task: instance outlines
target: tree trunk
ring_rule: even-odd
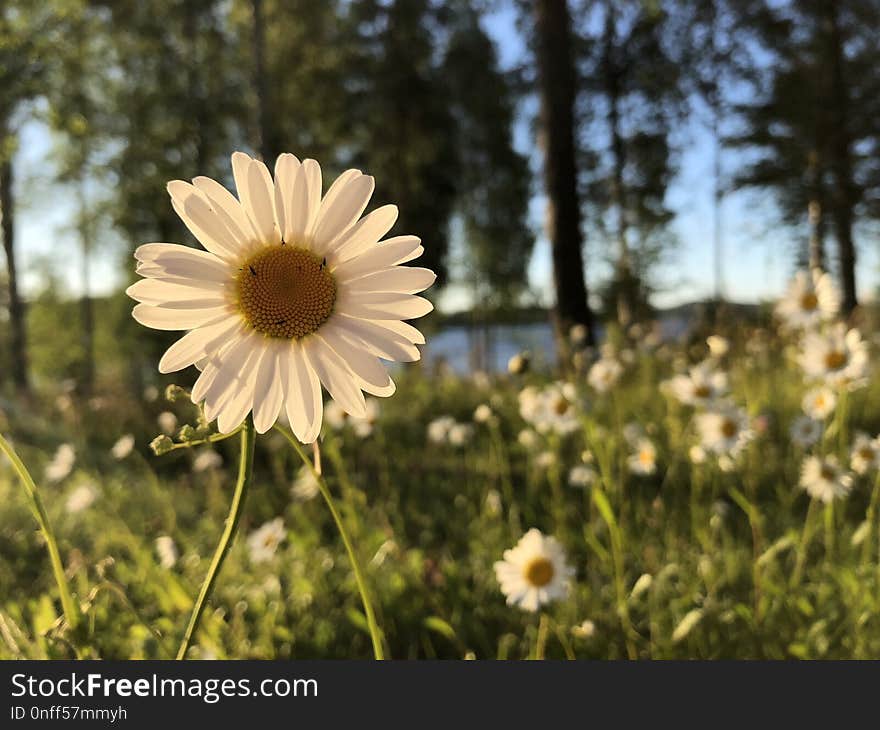
[[[10,329],[10,358],[13,382],[21,394],[28,394],[30,389],[29,383],[27,361],[25,309],[19,293],[15,254],[14,219],[13,163],[9,152],[7,156],[0,164],[0,214],[2,214],[2,236],[7,265]]]
[[[624,174],[626,162],[626,151],[621,130],[619,105],[621,94],[619,70],[615,61],[616,27],[613,0],[605,5],[605,18],[603,60],[602,64],[604,89],[608,105],[608,125],[611,142],[612,164],[611,195],[613,206],[617,213],[617,228],[616,232],[618,253],[616,277],[617,281],[616,294],[617,320],[623,327],[631,323],[634,310],[631,287],[633,283],[632,267],[628,239],[628,228]]]
[[[577,190],[574,132],[574,110],[576,91],[575,70],[572,55],[571,22],[566,0],[536,0],[534,7],[537,38],[537,56],[541,103],[540,120],[542,141],[544,149],[544,178],[547,197],[547,232],[551,243],[556,303],[554,322],[561,356],[568,353],[568,332],[574,324],[587,326],[589,343],[593,344],[593,319],[588,305],[582,249],[581,215]]]
[[[824,243],[825,229],[824,206],[824,198],[822,186],[822,167],[818,152],[814,150],[810,155],[808,166],[808,172],[810,188],[808,206],[808,219],[810,231],[808,249],[808,265],[810,269],[825,269]]]
[[[263,0],[251,0],[253,29],[253,60],[254,82],[257,98],[257,148],[264,162],[271,167],[273,161],[277,154],[276,146],[271,119],[271,112],[269,98],[269,88],[265,64],[265,23],[263,11]]]
[[[857,306],[855,275],[856,254],[853,234],[855,193],[851,157],[851,142],[848,127],[848,112],[849,102],[843,65],[844,54],[838,15],[838,3],[829,0],[825,5],[825,28],[827,35],[831,84],[829,101],[831,108],[831,166],[835,180],[832,202],[832,212],[838,244],[839,261],[842,290],[842,313],[847,317]]]

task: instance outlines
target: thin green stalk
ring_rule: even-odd
[[[344,544],[353,571],[360,596],[364,609],[372,644],[375,659],[381,660],[385,659],[381,631],[377,623],[361,565],[337,507],[328,487],[320,471],[310,459],[301,445],[291,433],[284,428],[276,424],[275,429],[284,436],[299,456],[305,466],[310,469],[315,479],[321,494],[330,511]]]
[[[549,630],[549,619],[546,613],[542,612],[537,630],[535,644],[532,659],[540,661],[545,659],[546,646]]]
[[[817,506],[817,500],[811,499],[807,514],[805,520],[797,552],[795,568],[791,578],[790,587],[793,588],[799,584],[803,571],[806,558],[808,545],[812,535],[812,524]]]
[[[63,613],[68,624],[72,630],[78,628],[80,617],[80,611],[72,596],[58,548],[56,540],[49,521],[48,515],[42,503],[35,483],[29,472],[9,442],[0,433],[0,448],[5,453],[18,475],[28,497],[30,508],[39,526],[45,540],[56,583],[59,590]]]
[[[229,549],[235,537],[252,477],[256,434],[250,415],[242,428],[239,473],[229,512],[220,541],[215,551],[212,561],[196,602],[187,628],[175,659],[180,660],[184,659],[195,635],[208,600],[212,592]]]

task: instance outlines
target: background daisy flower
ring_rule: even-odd
[[[533,612],[543,605],[567,595],[569,588],[569,581],[574,574],[574,569],[567,565],[565,553],[562,547],[555,538],[543,535],[539,530],[532,527],[520,540],[514,548],[505,551],[502,560],[495,563],[494,570],[502,591],[507,598],[508,605],[517,605],[525,610]]]

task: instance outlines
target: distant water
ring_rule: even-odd
[[[501,324],[475,329],[465,326],[450,326],[431,336],[427,345],[422,348],[425,362],[431,367],[444,363],[456,372],[467,373],[479,368],[494,372],[506,370],[508,360],[514,355],[525,350],[530,350],[537,365],[555,363],[557,355],[552,327],[548,321],[516,325]],[[665,340],[676,340],[686,335],[690,325],[689,319],[679,314],[671,314],[660,317],[661,336]],[[597,337],[601,341],[604,334],[600,326],[597,331]],[[490,344],[486,345],[487,336]]]

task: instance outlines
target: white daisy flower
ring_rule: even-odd
[[[277,549],[286,536],[282,517],[278,517],[265,523],[249,535],[247,544],[251,561],[255,563],[266,562],[273,558]]]
[[[863,475],[880,467],[880,437],[872,438],[863,433],[858,433],[855,437],[851,452],[851,456],[850,467],[858,474]]]
[[[805,336],[800,361],[807,376],[819,380],[824,380],[827,384],[839,387],[861,380],[867,375],[869,366],[869,357],[867,344],[856,329],[847,330],[843,323],[838,323],[824,333],[810,332]]]
[[[157,423],[162,433],[169,436],[173,434],[178,424],[178,418],[173,412],[165,411],[158,415],[157,419]]]
[[[95,501],[98,495],[93,486],[89,485],[80,485],[68,497],[65,506],[67,512],[73,514],[83,511],[92,505]]]
[[[373,178],[356,170],[345,171],[323,196],[319,163],[284,153],[277,158],[274,180],[265,164],[237,151],[231,158],[239,199],[208,177],[168,184],[174,210],[207,251],[166,243],[145,244],[136,250],[137,272],[144,278],[126,291],[139,302],[132,314],[144,326],[162,330],[190,330],[165,353],[158,366],[163,374],[196,365],[201,371],[192,391],[193,403],[204,402],[205,414],[224,434],[233,431],[251,411],[257,433],[270,429],[284,407],[294,433],[303,442],[313,442],[320,432],[323,408],[321,386],[352,416],[366,417],[364,392],[387,397],[396,389],[380,360],[417,361],[424,336],[403,320],[421,317],[434,309],[429,301],[414,295],[432,285],[436,276],[428,269],[399,266],[418,257],[423,251],[417,236],[400,236],[380,242],[397,220],[397,207],[387,204],[361,218],[374,189]]]
[[[533,429],[522,429],[518,434],[517,439],[518,443],[523,447],[530,450],[536,448],[539,443],[539,436]]]
[[[593,364],[589,371],[587,378],[589,385],[595,390],[600,393],[604,393],[608,391],[616,385],[623,373],[623,367],[617,359],[609,356],[604,356]]]
[[[169,569],[175,565],[178,559],[179,555],[178,551],[173,539],[167,535],[156,537],[155,544],[156,550],[159,557],[161,567],[165,569]]]
[[[210,449],[206,449],[199,452],[193,461],[192,470],[197,473],[219,468],[223,465],[223,460],[219,453]]]
[[[372,434],[373,428],[379,416],[379,408],[378,401],[373,398],[365,398],[365,416],[361,418],[350,416],[338,402],[331,400],[324,405],[324,421],[327,425],[335,430],[340,430],[350,424],[355,434],[360,438],[366,438]]]
[[[472,424],[459,423],[455,423],[449,428],[448,435],[448,441],[450,445],[458,447],[466,445],[471,439],[473,435],[474,429]]]
[[[696,465],[705,463],[707,456],[705,449],[699,445],[694,445],[690,447],[688,454],[692,463]]]
[[[821,421],[824,420],[833,413],[837,403],[837,394],[825,385],[810,389],[804,396],[802,402],[802,410],[812,419]]]
[[[55,453],[51,462],[46,466],[44,474],[47,481],[51,483],[59,482],[68,476],[72,470],[76,460],[76,454],[72,445],[65,443],[59,446]]]
[[[833,319],[839,311],[840,303],[840,294],[830,275],[815,268],[812,272],[801,271],[796,274],[782,300],[777,304],[776,313],[790,328],[797,329],[813,327],[825,320]]]
[[[567,565],[565,553],[562,547],[555,538],[544,536],[539,530],[532,528],[522,537],[515,547],[504,552],[503,560],[495,563],[494,568],[497,579],[509,605],[519,605],[522,609],[533,612],[543,605],[567,595],[569,588],[569,582],[575,571]]]
[[[580,421],[578,415],[577,394],[573,385],[569,383],[553,383],[540,390],[530,386],[519,393],[520,413],[524,419],[532,424],[539,433],[548,433],[552,432],[562,435],[572,433],[580,428]]]
[[[674,376],[665,384],[669,391],[677,400],[688,406],[705,407],[726,394],[728,389],[728,379],[726,374],[715,369],[714,364],[710,362],[703,362],[691,368],[688,373]]]
[[[595,635],[596,629],[594,622],[590,620],[585,620],[577,626],[572,627],[571,632],[576,638],[585,639],[591,638]]]
[[[557,460],[554,451],[546,450],[539,453],[535,458],[535,462],[538,467],[542,469],[549,469],[555,465]]]
[[[299,471],[291,489],[291,495],[296,501],[301,502],[309,501],[319,494],[319,484],[313,472],[309,467],[303,466]]]
[[[813,498],[827,504],[835,499],[846,497],[852,486],[852,477],[841,469],[836,458],[832,455],[825,458],[815,456],[809,456],[803,462],[801,471],[800,486]]]
[[[526,352],[524,352],[513,355],[508,361],[507,367],[510,374],[517,375],[525,373],[529,368],[531,359],[530,354]]]
[[[595,469],[587,464],[574,465],[570,471],[568,477],[568,484],[573,487],[584,488],[590,486],[595,480],[597,476]]]
[[[427,430],[427,435],[428,439],[431,443],[440,444],[447,442],[450,429],[455,425],[455,420],[450,416],[441,416],[428,423]]]
[[[480,404],[475,410],[473,416],[474,422],[486,424],[492,419],[493,415],[492,409],[486,404]]]
[[[703,448],[718,455],[736,456],[751,439],[753,434],[749,426],[749,419],[747,413],[742,409],[729,405],[722,405],[713,410],[698,414],[695,418]]]
[[[821,439],[823,432],[823,423],[806,415],[802,415],[795,419],[790,428],[790,435],[792,442],[799,446],[804,448],[812,446]]]
[[[133,435],[129,434],[125,434],[115,442],[111,449],[112,456],[117,460],[123,460],[131,454],[135,443],[135,439]]]
[[[716,335],[712,335],[707,338],[706,343],[709,348],[711,356],[715,358],[722,358],[729,352],[730,346],[730,341],[722,336]]]
[[[637,443],[635,452],[628,457],[627,464],[629,470],[633,473],[641,475],[649,475],[655,473],[656,469],[656,448],[651,440],[644,438]]]

